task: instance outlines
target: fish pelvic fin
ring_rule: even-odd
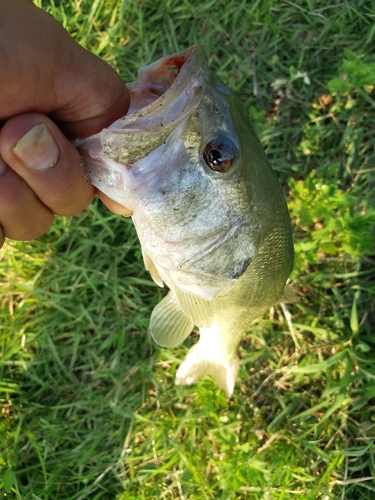
[[[294,303],[298,302],[297,294],[289,285],[285,285],[283,293],[279,301],[277,302],[282,303]]]
[[[150,332],[152,337],[156,344],[163,347],[174,347],[182,343],[191,332],[194,326],[193,320],[186,316],[172,292],[169,292],[154,309],[151,315],[150,322]]]
[[[162,280],[153,260],[151,258],[144,249],[142,244],[141,246],[142,252],[145,269],[149,272],[153,280],[158,286],[163,287],[164,287],[163,280]]]
[[[240,361],[237,353],[225,360],[217,360],[209,359],[200,351],[199,344],[194,345],[189,351],[185,359],[178,369],[176,376],[176,385],[190,385],[195,383],[205,375],[210,375],[221,389],[226,393],[227,399],[232,396],[239,368]]]

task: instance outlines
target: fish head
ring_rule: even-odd
[[[234,286],[251,264],[261,247],[265,232],[272,229],[272,218],[268,211],[278,205],[283,197],[261,146],[241,104],[215,74],[209,70],[203,50],[197,46],[162,59],[139,71],[139,81],[129,85],[131,106],[128,114],[97,135],[81,141],[78,145],[87,163],[88,173],[93,184],[109,197],[133,211],[133,218],[146,261],[151,261],[159,276],[168,286],[210,301]],[[277,201],[268,198],[276,195]],[[259,187],[264,182],[269,185]]]

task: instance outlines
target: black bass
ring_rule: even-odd
[[[170,291],[151,313],[150,334],[158,346],[176,347],[190,334],[194,326],[199,327],[200,339],[190,350],[176,373],[176,384],[192,384],[208,373],[228,395],[232,395],[239,366],[237,350],[241,337],[254,320],[283,298],[285,284],[293,264],[293,248],[290,221],[284,196],[246,113],[240,102],[208,68],[202,48],[192,47],[140,69],[138,81],[129,85],[131,104],[128,114],[100,133],[79,141],[77,145],[85,161],[90,179],[99,190],[131,211],[142,249],[145,267],[159,286],[166,284]]]

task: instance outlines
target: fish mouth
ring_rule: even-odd
[[[96,170],[100,168],[99,163],[103,166],[108,158],[122,166],[131,166],[137,161],[145,157],[152,151],[164,143],[169,134],[180,124],[186,120],[201,101],[202,90],[206,79],[207,64],[205,55],[201,47],[193,46],[180,52],[163,58],[145,67],[140,68],[138,72],[139,80],[127,85],[130,95],[130,106],[127,114],[97,134],[85,139],[75,141],[74,145],[78,148],[82,156],[93,160],[93,179],[97,175]]]
[[[132,193],[136,183],[132,169],[133,165],[147,156],[162,145],[176,128],[188,120],[191,114],[199,105],[206,79],[207,66],[205,54],[200,46],[193,46],[178,53],[164,58],[138,70],[139,80],[127,86],[131,96],[131,104],[127,115],[121,118],[100,132],[87,138],[76,140],[74,144],[85,161],[88,175],[92,184],[111,199],[131,210],[135,209]]]
[[[103,130],[100,135],[101,145],[105,154],[111,159],[123,165],[132,165],[163,144],[173,130],[188,119],[192,112],[200,104],[204,82],[206,78],[204,68],[206,64],[206,59],[201,47],[194,46],[179,53],[166,57],[139,70],[139,80],[128,86],[131,102],[128,114],[115,122],[108,128]]]
[[[206,59],[202,49],[198,46],[192,46],[182,51],[165,57],[145,67],[140,68],[138,72],[138,81],[127,85],[130,95],[130,106],[127,114],[127,118],[134,113],[142,109],[142,113],[151,113],[162,105],[160,101],[152,107],[152,104],[162,96],[164,101],[168,100],[181,92],[182,88],[189,85],[189,81],[195,76],[196,71],[206,64]],[[164,105],[168,105],[166,101]]]

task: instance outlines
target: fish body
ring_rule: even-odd
[[[192,47],[140,69],[138,81],[129,85],[131,104],[128,114],[100,133],[80,141],[77,145],[86,162],[89,177],[94,185],[108,196],[133,212],[132,216],[142,248],[145,265],[158,285],[166,284],[171,290],[155,308],[150,318],[150,332],[156,343],[171,348],[182,342],[196,325],[200,331],[200,340],[191,349],[176,374],[176,384],[192,384],[208,373],[228,395],[232,394],[239,366],[237,350],[241,337],[254,320],[283,298],[285,284],[293,264],[293,249],[290,221],[284,196],[246,113],[237,97],[208,69],[205,55],[200,47]]]

